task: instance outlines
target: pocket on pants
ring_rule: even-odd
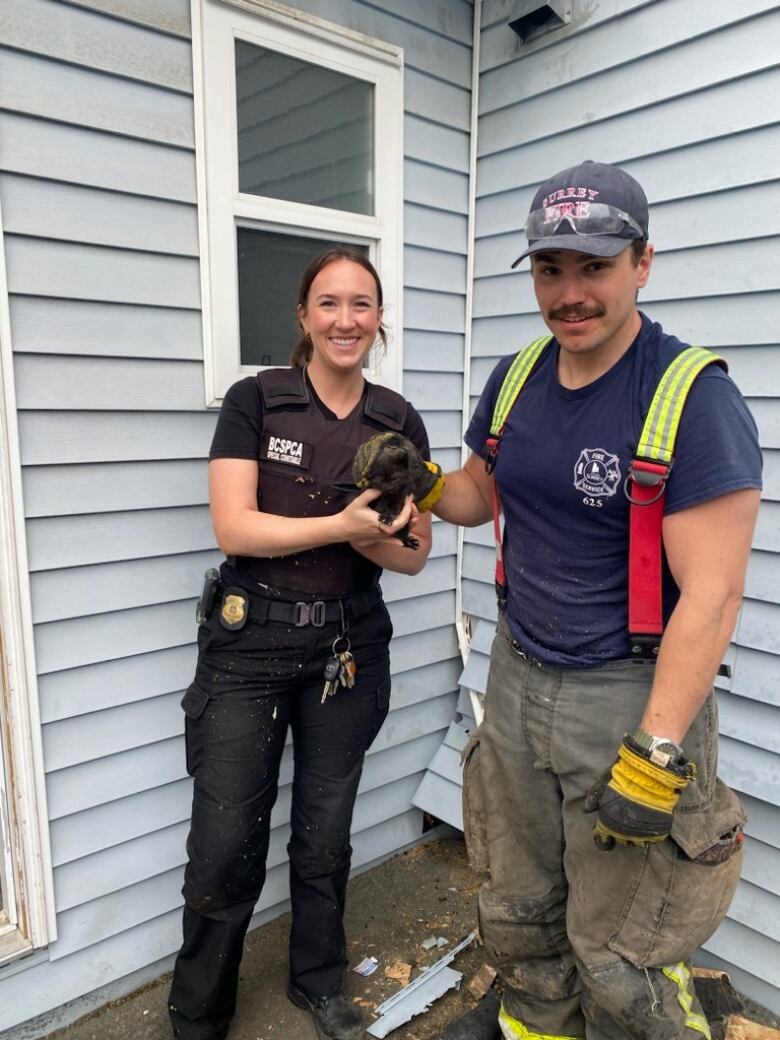
[[[470,864],[476,872],[485,873],[489,870],[487,832],[482,782],[480,770],[480,729],[476,728],[463,750],[461,758],[463,765],[463,786],[462,795],[464,836]]]
[[[181,705],[185,713],[185,742],[186,764],[187,773],[194,778],[198,763],[200,742],[198,738],[196,723],[202,716],[209,702],[209,695],[196,684],[192,683],[182,699]]]
[[[628,850],[625,862],[635,853],[638,863],[629,898],[621,910],[618,926],[609,941],[609,947],[638,967],[656,967],[684,961],[711,936],[725,916],[739,879],[742,860],[742,829],[746,816],[739,799],[720,779],[715,779],[712,803],[703,811],[675,813],[670,839],[639,850]]]

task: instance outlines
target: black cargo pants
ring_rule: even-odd
[[[227,632],[219,622],[219,603],[199,633],[199,656],[195,680],[185,694],[187,769],[195,780],[184,889],[184,942],[176,962],[170,998],[170,1011],[175,1036],[187,1040],[222,1040],[233,1016],[244,936],[265,880],[271,818],[288,727],[292,730],[294,759],[289,857],[292,913],[290,980],[311,998],[340,993],[346,958],[343,916],[351,853],[349,837],[353,809],[365,755],[388,713],[390,688],[388,645],[393,629],[385,604],[378,597],[366,612],[355,618],[346,600],[347,633],[358,668],[354,688],[341,688],[323,704],[323,670],[341,623],[300,626],[250,617],[243,630]]]

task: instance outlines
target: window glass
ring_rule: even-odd
[[[241,366],[283,366],[288,364],[292,348],[299,337],[296,315],[297,292],[303,272],[311,259],[336,243],[332,240],[275,233],[240,226],[237,230]],[[368,256],[368,248],[361,249]]]
[[[236,75],[239,190],[243,193],[368,215],[374,214],[373,142],[374,138],[374,89],[371,83],[236,39]]]

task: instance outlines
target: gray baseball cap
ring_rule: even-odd
[[[574,251],[596,256],[612,257],[622,252],[631,240],[648,240],[648,203],[643,189],[635,179],[617,166],[588,160],[577,166],[564,170],[545,181],[535,194],[525,227],[529,246],[511,266],[516,267],[525,257],[541,251]]]

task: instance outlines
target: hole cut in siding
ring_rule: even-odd
[[[548,0],[544,4],[537,0],[519,0],[513,11],[513,16],[508,25],[524,43],[541,35],[569,24],[572,17],[572,0]]]

